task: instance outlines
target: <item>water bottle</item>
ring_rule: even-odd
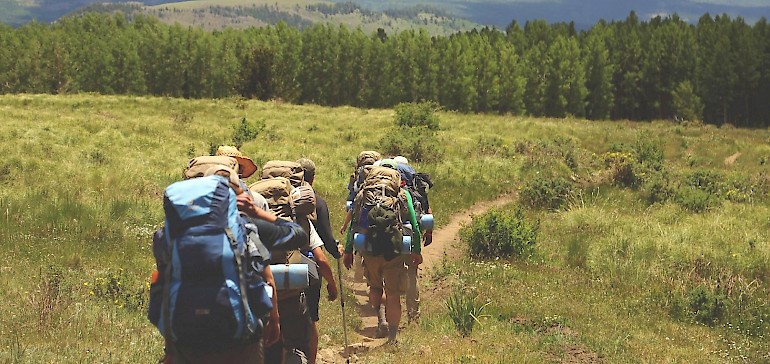
[[[431,230],[434,228],[434,222],[433,215],[431,214],[423,214],[420,220],[420,226],[422,230],[422,231],[426,231]]]

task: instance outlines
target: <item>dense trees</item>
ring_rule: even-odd
[[[680,117],[752,127],[770,126],[770,28],[764,18],[752,25],[737,17],[703,15],[694,26],[675,16],[641,20],[632,12],[624,21],[600,22],[588,31],[577,32],[572,24],[532,21],[520,26],[514,22],[504,31],[487,28],[442,37],[411,30],[395,34],[367,33],[341,25],[317,24],[301,29],[282,23],[271,27],[207,32],[199,28],[165,25],[150,17],[88,14],[63,19],[54,24],[30,23],[16,29],[0,26],[0,93],[49,93],[94,92],[109,94],[145,94],[192,98],[240,96],[263,99],[281,99],[288,102],[387,108],[399,103],[434,100],[445,108],[465,112],[513,113],[539,116],[647,120]]]

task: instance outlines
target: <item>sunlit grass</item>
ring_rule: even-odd
[[[375,349],[366,362],[421,362],[538,363],[568,359],[579,354],[615,362],[718,362],[767,360],[766,338],[744,334],[747,323],[725,322],[710,328],[678,315],[694,287],[729,287],[732,294],[745,300],[745,312],[757,314],[765,304],[770,263],[767,167],[770,157],[770,131],[684,126],[669,123],[589,122],[580,120],[441,113],[438,137],[445,154],[435,163],[415,163],[418,170],[430,173],[437,186],[429,192],[438,227],[447,223],[449,216],[477,202],[515,191],[525,182],[544,175],[567,180],[575,191],[557,211],[529,210],[527,216],[541,220],[536,252],[529,261],[452,262],[436,280],[424,279],[424,294],[438,299],[424,301],[423,321],[402,331],[399,348]],[[208,100],[82,95],[63,96],[17,95],[0,97],[0,249],[0,362],[154,362],[161,356],[162,340],[142,309],[132,309],[134,293],[144,290],[154,265],[149,236],[163,221],[161,198],[164,187],[178,179],[190,156],[208,154],[211,146],[231,142],[234,126],[242,119],[265,122],[265,130],[241,149],[261,166],[266,160],[309,158],[317,163],[316,190],[327,199],[334,231],[341,225],[347,181],[359,150],[377,149],[379,140],[393,128],[393,110],[334,108],[235,99]],[[673,179],[702,168],[722,172],[728,181],[743,180],[753,188],[745,199],[726,200],[716,209],[694,214],[673,201],[650,204],[641,189],[616,186],[602,177],[602,156],[614,144],[632,145],[644,134],[659,143]],[[491,302],[467,339],[458,335],[442,303],[456,286],[470,288],[480,302]],[[339,348],[343,342],[339,302],[321,302],[321,348]],[[360,323],[351,299],[347,305],[349,336]],[[93,288],[107,281],[121,283],[118,293]],[[742,152],[732,165],[725,165],[724,158]],[[482,144],[494,147],[482,153],[476,149]]]

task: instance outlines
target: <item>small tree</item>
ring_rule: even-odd
[[[672,92],[674,111],[676,115],[687,121],[698,121],[702,119],[704,107],[703,103],[700,98],[694,91],[692,84],[688,81],[680,82]]]
[[[234,133],[232,139],[233,145],[240,150],[244,143],[255,139],[259,133],[265,129],[265,123],[262,119],[254,123],[249,123],[245,117],[240,120],[240,122],[234,126]]]

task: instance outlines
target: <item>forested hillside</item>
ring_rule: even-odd
[[[642,120],[679,118],[740,126],[764,127],[770,125],[770,29],[764,20],[750,26],[739,18],[704,16],[693,26],[674,16],[641,21],[632,12],[625,21],[601,22],[588,31],[579,32],[568,25],[535,21],[509,27],[505,32],[484,28],[447,37],[431,36],[424,31],[407,31],[395,34],[371,33],[336,25],[314,25],[302,30],[282,24],[272,27],[207,32],[201,29],[166,25],[153,18],[137,17],[130,21],[120,15],[112,16],[90,14],[65,19],[52,25],[30,24],[16,29],[0,28],[0,93],[62,93],[87,92],[203,98],[237,96],[262,99],[281,99],[288,102],[371,107],[388,107],[404,101],[434,100],[449,110],[557,117],[573,116],[594,119],[623,119]]]

